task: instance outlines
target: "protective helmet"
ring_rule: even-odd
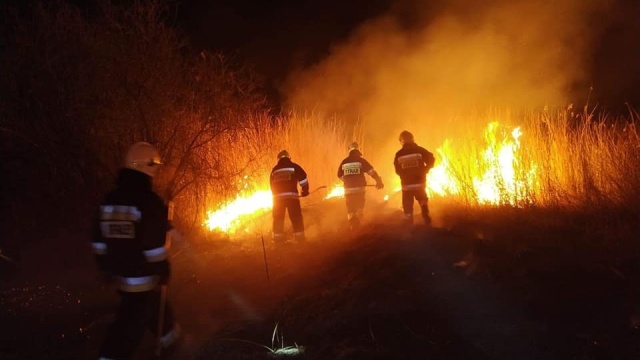
[[[162,164],[158,150],[152,145],[146,142],[137,142],[130,147],[125,158],[125,167],[144,173],[152,177],[155,176],[158,169],[158,165]]]
[[[402,131],[399,136],[399,141],[403,144],[409,144],[414,143],[414,138],[412,133],[408,131],[404,130],[406,131]]]
[[[362,156],[362,154],[360,150],[359,151],[359,146],[357,142],[352,142],[349,147],[349,154],[352,155],[358,156]]]
[[[287,150],[283,150],[279,152],[277,156],[277,159],[288,158],[290,158],[290,155],[288,151]]]

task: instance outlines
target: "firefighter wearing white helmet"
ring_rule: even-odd
[[[337,175],[343,182],[344,194],[347,210],[347,220],[352,231],[359,226],[365,204],[365,194],[367,183],[365,174],[371,176],[376,182],[376,189],[383,189],[384,185],[381,178],[373,167],[362,155],[357,142],[350,143],[348,156],[342,160],[338,167]]]
[[[402,203],[404,215],[404,220],[406,224],[413,224],[413,209],[414,199],[420,205],[422,218],[427,225],[431,223],[431,219],[429,214],[428,199],[426,192],[426,176],[435,163],[435,158],[433,154],[424,148],[416,144],[412,133],[405,130],[400,133],[399,140],[403,147],[395,153],[394,166],[396,174],[400,177],[402,189]]]
[[[162,164],[158,150],[154,146],[147,142],[137,142],[128,149],[125,159],[125,167],[131,169],[147,174],[151,177],[155,176],[158,170],[158,165]]]
[[[272,210],[273,220],[273,239],[275,243],[280,244],[285,242],[284,225],[285,215],[287,211],[292,224],[295,240],[301,242],[305,240],[305,234],[303,217],[299,197],[305,197],[309,195],[309,182],[306,173],[302,167],[292,161],[288,150],[283,150],[278,153],[277,158],[278,162],[273,168],[270,175],[270,185],[273,198],[273,206]],[[298,185],[301,189],[301,194],[298,193]]]
[[[106,278],[110,279],[117,285],[121,301],[114,322],[109,326],[100,351],[100,359],[128,359],[133,355],[146,330],[156,333],[158,327],[161,302],[160,286],[168,283],[170,272],[166,246],[167,233],[171,228],[168,218],[168,208],[160,197],[152,189],[152,179],[156,174],[161,163],[158,150],[151,144],[144,142],[139,142],[132,145],[126,154],[124,166],[119,172],[115,188],[106,195],[100,205],[92,239],[92,245],[100,270]],[[179,335],[179,326],[175,323],[171,307],[165,302],[164,307],[163,329],[158,339],[164,348],[173,344]]]

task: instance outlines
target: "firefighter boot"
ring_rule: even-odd
[[[403,224],[407,226],[409,226],[413,225],[413,214],[406,214],[405,212],[403,219]]]
[[[297,232],[295,233],[294,234],[294,240],[299,244],[306,243],[306,237],[304,232]]]
[[[358,228],[360,224],[360,220],[358,214],[354,212],[355,213],[349,213],[348,216],[349,229],[352,231],[356,230]]]

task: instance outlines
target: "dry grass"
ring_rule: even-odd
[[[637,209],[640,156],[640,139],[637,128],[638,116],[632,112],[629,117],[612,119],[605,114],[597,116],[585,112],[575,113],[568,109],[563,111],[522,114],[516,119],[507,112],[501,116],[486,116],[485,125],[491,121],[499,124],[495,132],[486,132],[483,140],[472,127],[453,141],[447,142],[437,150],[439,161],[446,160],[447,173],[456,191],[454,197],[471,206],[480,205],[477,179],[484,179],[488,173],[498,197],[495,203],[522,206],[564,207],[576,210],[598,207],[621,207],[627,209]],[[510,178],[496,170],[497,160],[486,154],[497,155],[507,142],[515,143],[510,133],[518,126],[522,133],[509,164],[514,169]],[[472,119],[471,123],[481,123],[476,119]]]

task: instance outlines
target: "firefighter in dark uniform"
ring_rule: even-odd
[[[404,215],[404,221],[408,224],[413,224],[413,207],[414,199],[419,203],[423,219],[426,225],[431,224],[431,219],[429,215],[428,201],[428,197],[426,193],[426,177],[430,169],[434,167],[435,159],[433,154],[424,148],[416,144],[414,140],[413,134],[407,131],[402,131],[399,137],[402,147],[395,155],[394,162],[395,171],[399,176],[401,180],[402,192],[402,204]]]
[[[337,175],[343,182],[344,190],[344,194],[347,210],[347,217],[351,230],[355,229],[359,225],[365,204],[365,193],[367,184],[365,174],[367,174],[375,180],[377,189],[383,189],[384,187],[382,180],[371,164],[363,157],[361,152],[357,143],[353,142],[350,146],[348,156],[342,160],[338,168]]]
[[[110,324],[100,350],[100,359],[129,359],[134,353],[147,330],[152,331],[163,348],[169,347],[178,338],[180,330],[174,320],[171,308],[161,298],[160,286],[167,284],[170,273],[170,266],[167,258],[166,239],[171,226],[168,219],[168,208],[163,201],[152,189],[152,179],[161,163],[157,149],[149,143],[140,142],[132,145],[128,151],[125,161],[125,167],[119,171],[115,189],[108,193],[99,207],[99,212],[92,241],[92,246],[100,269],[105,276],[116,283],[121,300],[114,322]],[[157,334],[160,313],[164,313],[162,334]]]
[[[309,184],[306,173],[301,166],[291,161],[290,154],[285,149],[277,154],[278,162],[273,168],[270,175],[270,185],[273,197],[273,242],[280,243],[284,242],[284,225],[285,213],[287,210],[292,224],[295,240],[299,242],[305,240],[305,234],[303,218],[299,197],[305,197],[309,195]],[[298,193],[298,184],[301,188],[301,194]]]

